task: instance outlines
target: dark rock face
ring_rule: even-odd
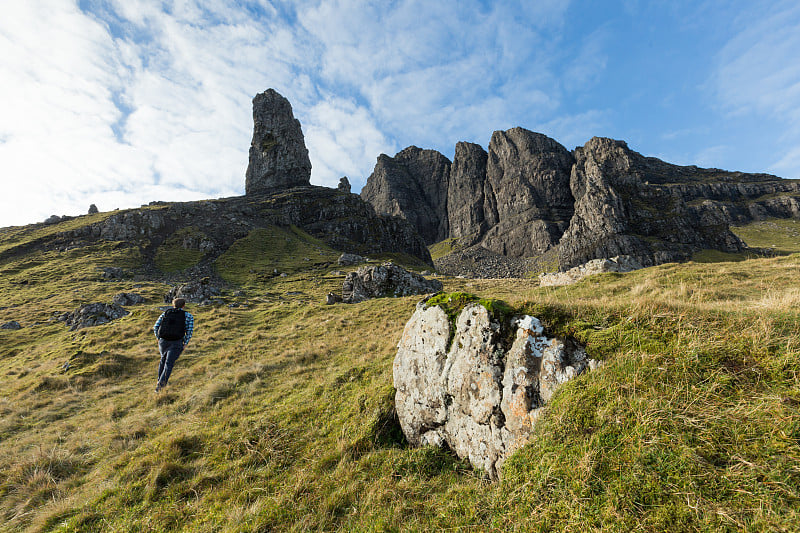
[[[382,297],[395,297],[419,294],[434,293],[442,290],[443,284],[437,280],[429,280],[420,275],[393,264],[389,263],[377,266],[361,267],[356,271],[349,273],[344,280],[342,290],[342,302],[347,303],[358,303],[371,298]]]
[[[645,266],[689,259],[694,252],[709,248],[733,253],[744,249],[744,243],[729,230],[729,226],[769,218],[800,218],[800,182],[765,174],[751,174],[670,164],[632,151],[623,141],[595,137],[571,153],[553,139],[521,128],[494,132],[487,153],[478,144],[458,143],[448,177],[441,166],[434,171],[419,162],[445,158],[440,154],[411,147],[391,158],[382,154],[361,195],[379,212],[404,218],[416,226],[427,245],[449,238],[454,239],[454,252],[436,261],[442,273],[492,277],[517,276],[543,267],[565,269],[596,259],[630,255]]]
[[[573,162],[572,155],[561,145],[549,137],[520,128],[514,128],[505,132],[494,132],[490,143],[486,178],[485,211],[488,230],[481,243],[488,249],[511,257],[525,257],[543,253],[557,244],[561,236],[568,226],[573,212],[573,199],[569,189],[570,172]]]
[[[450,237],[459,238],[478,237],[485,227],[484,203],[485,199],[484,192],[488,153],[479,145],[472,143],[460,142],[456,144],[454,159],[451,168],[450,181],[447,198],[447,216],[450,228]]]
[[[347,193],[351,193],[351,185],[347,177],[345,176],[341,178],[337,187],[337,190]]]
[[[253,101],[253,111],[254,129],[249,155],[249,163],[246,173],[246,195],[273,192],[278,189],[309,185],[311,165],[300,124],[298,120],[294,118],[291,105],[288,100],[271,88],[263,93],[256,95]]]
[[[449,233],[447,210],[448,184],[451,164],[447,158],[435,150],[423,150],[411,145],[392,158],[382,153],[378,158],[375,168],[361,192],[361,197],[372,205],[379,215],[389,215],[406,219],[417,231],[426,243],[432,243],[446,238]]]

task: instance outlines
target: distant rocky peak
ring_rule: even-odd
[[[306,186],[310,184],[311,165],[300,123],[294,116],[290,102],[273,89],[268,90],[255,96],[253,100],[253,110],[254,130],[249,155],[249,162],[246,174],[246,195],[267,193],[282,189],[298,186]]]

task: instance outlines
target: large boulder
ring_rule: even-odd
[[[429,280],[418,274],[404,269],[391,263],[381,265],[360,267],[357,271],[351,272],[345,277],[342,290],[342,298],[345,303],[358,303],[371,298],[382,297],[396,297],[430,293],[434,293],[442,290],[443,286],[439,280]]]
[[[92,303],[82,305],[73,312],[64,314],[59,318],[65,321],[71,331],[105,324],[131,313],[118,304]]]
[[[246,174],[246,194],[250,195],[274,192],[278,190],[299,186],[308,186],[310,182],[311,165],[300,123],[293,115],[292,108],[288,100],[271,88],[263,93],[256,95],[253,100],[253,110],[254,130],[249,155],[249,162]]]
[[[453,327],[445,311],[440,306],[430,306],[423,300],[405,327],[393,365],[393,379],[396,390],[395,405],[403,432],[411,445],[448,445],[460,458],[467,458],[476,467],[485,470],[492,479],[497,478],[506,459],[527,442],[542,408],[560,385],[596,365],[573,340],[545,337],[540,320],[530,316],[520,316],[508,322],[497,319],[479,303],[468,304],[459,314]],[[507,326],[514,328],[512,345],[503,347],[503,339],[508,339]]]

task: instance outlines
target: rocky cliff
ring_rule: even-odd
[[[800,182],[765,174],[751,174],[670,164],[632,151],[623,141],[595,137],[571,152],[547,136],[519,128],[493,133],[487,152],[472,143],[457,143],[453,164],[437,152],[411,147],[392,158],[382,154],[361,195],[378,211],[409,220],[429,245],[447,238],[454,239],[456,253],[436,263],[440,270],[469,275],[520,275],[524,269],[544,265],[562,270],[594,259],[630,255],[645,265],[690,259],[693,253],[707,248],[731,252],[743,251],[745,244],[729,230],[729,224],[740,224],[772,217],[800,217]]]
[[[254,124],[253,135],[249,153],[249,162],[246,174],[246,194],[251,195],[272,192],[277,189],[299,186],[309,185],[311,165],[300,123],[294,116],[289,101],[273,89],[268,90],[255,96],[253,100],[253,116]]]

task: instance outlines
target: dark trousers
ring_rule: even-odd
[[[174,365],[184,348],[182,340],[170,341],[172,340],[159,339],[159,349],[161,356],[158,371],[157,379],[162,386],[167,384]]]

